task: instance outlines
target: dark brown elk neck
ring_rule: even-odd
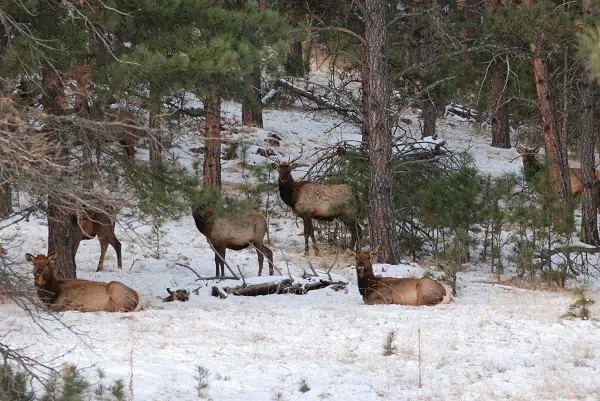
[[[206,216],[207,210],[200,207],[194,207],[193,210],[192,215],[194,219],[197,228],[202,234],[207,235],[211,231],[212,225],[210,218]]]
[[[377,278],[373,273],[372,269],[365,269],[365,271],[361,279],[359,277],[357,281],[360,294],[363,296],[367,295],[368,289],[372,287],[376,284],[377,280]]]
[[[45,285],[37,289],[37,294],[41,301],[46,304],[53,304],[56,300],[60,293],[62,281],[53,278],[49,281],[46,281]]]
[[[280,193],[281,198],[285,204],[293,208],[295,206],[297,199],[297,193],[300,187],[303,183],[294,181],[290,173],[280,176],[278,182]]]

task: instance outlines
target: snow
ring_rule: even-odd
[[[358,292],[352,258],[342,252],[333,270],[334,278],[349,282],[346,291],[316,290],[304,295],[277,295],[220,299],[210,296],[211,285],[232,286],[238,281],[196,281],[195,274],[175,263],[188,264],[204,277],[214,276],[214,256],[204,237],[197,230],[190,215],[164,224],[160,259],[152,258],[151,227],[142,227],[136,236],[117,225],[117,235],[123,246],[123,270],[117,270],[114,250],[109,247],[104,272],[95,273],[100,248],[96,239],[82,242],[76,257],[79,278],[107,281],[118,280],[141,292],[146,309],[136,313],[60,313],[60,322],[50,319],[42,323],[52,335],[48,336],[15,304],[0,305],[0,322],[7,333],[2,342],[58,367],[62,362],[76,363],[93,379],[95,367],[104,370],[107,382],[122,378],[137,400],[199,400],[196,377],[198,365],[210,370],[203,398],[215,400],[505,400],[597,400],[600,392],[600,332],[597,322],[560,319],[574,299],[568,292],[533,291],[495,284],[487,266],[473,264],[467,272],[459,274],[459,293],[454,304],[422,307],[364,305]],[[248,163],[260,164],[268,161],[254,152],[272,132],[283,138],[280,148],[274,148],[279,158],[296,157],[304,146],[303,162],[308,165],[316,149],[342,141],[360,141],[360,131],[354,126],[340,124],[335,115],[292,110],[265,110],[265,129],[229,130],[225,135],[226,141],[243,140],[251,144]],[[450,149],[468,151],[481,172],[494,175],[521,170],[520,160],[510,163],[517,153],[512,149],[491,149],[489,132],[477,130],[473,124],[448,118],[440,121],[438,142],[444,140]],[[309,269],[303,253],[304,239],[290,214],[271,219],[270,231],[276,266],[286,275],[300,276]],[[14,235],[24,243],[11,257],[24,260],[20,271],[31,273],[21,253],[46,253],[47,229],[43,216],[35,216],[3,231],[3,235]],[[406,262],[396,266],[375,265],[376,274],[399,277],[419,277],[428,271],[439,277],[441,271],[431,262],[420,264]],[[227,260],[236,271],[238,266],[250,282],[263,282],[269,278],[257,278],[257,259],[254,251],[227,251]],[[191,168],[193,155],[189,148],[202,146],[199,135],[190,134],[173,153],[182,167]],[[192,289],[189,302],[162,303],[167,287]],[[224,164],[223,178],[230,185],[244,180],[243,171],[233,160]],[[322,245],[323,257],[309,256],[314,266],[322,272],[332,264],[336,254]],[[241,112],[238,104],[225,103],[224,110],[228,128],[234,128]],[[395,331],[396,354],[383,357],[383,344],[390,330]],[[417,136],[419,124],[415,113],[405,115],[407,131]],[[299,381],[305,379],[311,389],[306,393],[299,392]],[[598,291],[589,291],[597,301],[592,314],[598,317]]]

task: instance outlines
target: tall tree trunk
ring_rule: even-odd
[[[369,217],[371,240],[371,245],[378,248],[377,258],[380,263],[395,263],[398,259],[394,224],[392,199],[392,171],[390,165],[392,139],[391,134],[391,117],[389,113],[390,92],[386,45],[387,1],[381,0],[365,0],[365,13],[363,17],[365,29],[366,60],[369,66],[369,72],[366,78],[368,114],[364,116],[369,136]]]
[[[431,137],[437,140],[436,127],[437,115],[437,111],[434,103],[430,99],[426,99],[423,104],[421,117],[423,121],[423,130],[422,137]]]
[[[205,124],[205,147],[206,149],[204,157],[203,174],[203,184],[205,188],[212,188],[218,191],[221,189],[221,135],[220,126],[221,98],[216,95],[211,95],[204,100],[205,113],[206,117]]]
[[[362,114],[363,118],[362,131],[362,139],[361,148],[363,153],[368,157],[369,141],[369,128],[366,122],[367,117],[369,114],[369,103],[368,96],[369,98],[368,87],[369,66],[366,53],[367,53],[366,46],[362,44],[361,49],[361,77],[362,99]]]
[[[285,70],[288,75],[299,77],[304,77],[309,73],[308,66],[304,64],[303,51],[303,47],[302,42],[296,40],[291,43],[289,47],[289,52],[286,58],[285,65]],[[294,30],[303,19],[304,7],[302,0],[287,0],[286,11],[287,22]]]
[[[5,218],[9,216],[13,213],[12,204],[12,189],[10,183],[3,183],[0,187],[0,218]]]
[[[162,141],[160,128],[161,124],[162,101],[161,97],[151,83],[150,88],[149,122],[148,125],[150,129],[148,133],[149,153],[149,160],[152,167],[157,168],[161,167],[163,163],[162,158]]]
[[[261,79],[261,66],[255,66],[252,74],[247,79],[249,88],[247,97],[242,104],[242,124],[254,126],[262,128],[263,126],[263,121],[261,87],[262,84]]]
[[[581,119],[581,165],[582,195],[582,223],[583,241],[588,244],[596,245],[600,245],[600,239],[598,229],[597,212],[600,190],[595,173],[595,162],[594,158],[595,154],[596,132],[594,113],[595,84],[590,72],[587,81],[583,89],[582,97],[583,105],[583,113]]]
[[[543,58],[542,45],[544,42],[544,33],[540,32],[538,36],[538,40],[530,43],[538,101],[542,125],[542,129],[545,145],[546,154],[551,163],[551,169],[553,176],[558,180],[559,192],[562,201],[566,204],[571,192],[569,176],[568,160],[564,156],[566,152],[563,151],[562,147],[567,145],[561,143],[557,130],[553,111],[549,77],[547,69]],[[533,6],[534,0],[524,0],[526,6]]]
[[[492,107],[491,114],[492,142],[491,146],[499,148],[511,148],[509,128],[509,115],[506,100],[504,95],[504,91],[506,76],[506,64],[501,60],[494,62],[492,74],[491,107]]]
[[[76,267],[73,249],[73,224],[72,215],[62,204],[61,200],[49,194],[48,199],[48,212],[47,216],[48,226],[48,253],[56,252],[57,257],[55,273],[58,278],[76,278]],[[42,101],[44,112],[50,115],[61,115],[63,112],[60,101],[63,97],[64,93],[61,81],[52,67],[47,64],[43,64],[41,69],[43,90]],[[61,135],[62,131],[59,127],[54,126],[49,129],[48,135],[50,140],[59,144],[59,155],[63,165],[69,165],[68,155],[69,151]]]

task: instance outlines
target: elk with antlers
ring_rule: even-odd
[[[26,253],[26,260],[33,264],[34,283],[37,289],[37,294],[41,301],[53,312],[60,312],[69,310],[87,312],[101,311],[112,312],[123,312],[138,311],[142,309],[142,300],[139,293],[120,282],[114,281],[108,283],[102,282],[78,279],[57,279],[54,272],[55,268],[56,254],[52,253],[47,256],[40,254],[36,256]]]
[[[543,165],[535,158],[540,149],[540,145],[534,148],[525,148],[517,144],[516,149],[521,156],[526,178],[530,179],[542,170]],[[571,193],[573,197],[579,196],[582,192],[583,188],[581,172],[581,168],[569,168],[569,174],[571,189]],[[596,182],[600,184],[600,172],[596,170],[595,172],[596,178]]]
[[[291,173],[297,166],[296,162],[301,158],[303,153],[303,148],[299,156],[291,161],[285,162],[269,157],[273,162],[271,166],[279,172],[278,185],[281,198],[285,204],[291,207],[295,215],[303,219],[305,244],[305,254],[309,254],[309,236],[312,240],[314,251],[318,256],[318,249],[314,235],[313,219],[324,221],[331,221],[339,217],[351,234],[351,242],[350,249],[354,249],[362,232],[357,220],[358,210],[356,197],[349,186],[345,184],[323,184],[306,181],[295,181]]]
[[[224,272],[226,249],[239,250],[244,249],[251,245],[255,247],[257,251],[259,267],[258,276],[262,275],[264,256],[266,256],[269,264],[269,275],[273,275],[274,271],[273,264],[273,253],[268,247],[264,245],[264,237],[268,228],[267,221],[264,215],[255,210],[251,210],[244,216],[227,219],[223,218],[214,218],[212,209],[197,204],[192,210],[192,214],[197,228],[206,238],[209,243],[214,248],[215,254],[216,277],[226,277]]]
[[[429,278],[403,278],[379,277],[374,275],[371,259],[376,252],[376,249],[371,252],[357,252],[349,251],[356,257],[356,268],[359,291],[363,298],[365,304],[397,304],[414,306],[433,305],[452,302],[454,297],[447,292],[444,286],[437,281]]]

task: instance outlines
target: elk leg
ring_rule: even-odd
[[[311,218],[310,223],[310,236],[312,240],[314,251],[315,255],[319,255],[319,250],[317,246],[315,237],[314,232],[314,226]]]
[[[108,246],[108,242],[109,241],[104,238],[99,238],[99,240],[101,247],[100,259],[98,265],[97,272],[105,270],[104,269],[104,261]]]
[[[223,245],[221,249],[222,250],[221,255],[222,255],[221,266],[221,277],[226,277],[225,274],[225,263],[226,249],[227,249],[225,245]]]
[[[212,246],[214,247],[215,257],[215,265],[216,269],[215,273],[215,277],[220,277],[220,270],[219,270],[221,258],[219,257],[220,253],[220,247],[218,246]]]
[[[362,230],[360,226],[357,222],[344,222],[344,225],[349,229],[351,236],[351,242],[350,249],[356,251],[356,244],[360,241],[360,237],[362,233]]]
[[[305,255],[309,255],[309,239],[311,224],[311,220],[312,219],[308,218],[309,219],[303,218],[303,233],[305,241]]]
[[[117,260],[119,270],[120,269],[122,269],[122,261],[121,244],[119,240],[115,237],[113,236],[112,241],[108,241],[115,251],[117,255]]]
[[[271,249],[263,245],[263,251],[267,258],[269,265],[269,274],[270,276],[274,275],[273,258],[273,253]]]
[[[261,276],[262,274],[264,259],[264,247],[263,245],[255,246],[258,258],[259,268],[258,272],[258,276]]]

